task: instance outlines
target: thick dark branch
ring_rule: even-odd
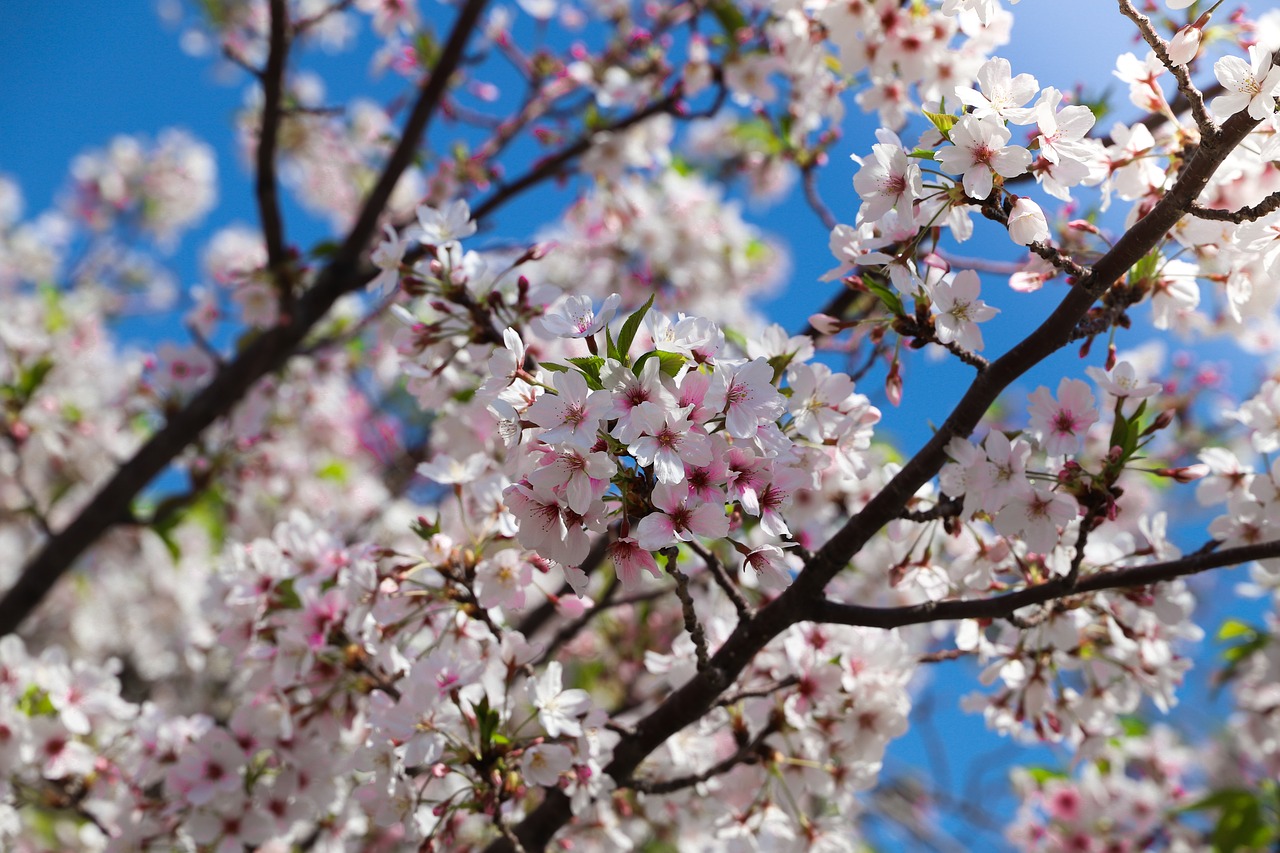
[[[1208,551],[1203,549],[1180,559],[1103,572],[1080,578],[1072,585],[1068,576],[1014,592],[983,599],[935,602],[896,608],[877,608],[825,600],[811,608],[809,619],[815,622],[875,627],[888,629],[915,624],[966,619],[1007,619],[1021,608],[1049,602],[1063,597],[1105,590],[1141,587],[1215,569],[1280,556],[1280,540],[1258,544]]]
[[[270,0],[270,14],[269,53],[262,77],[263,99],[256,159],[256,180],[255,191],[268,259],[268,268],[275,277],[282,299],[287,302],[292,294],[292,277],[286,267],[288,262],[285,245],[284,228],[280,210],[276,172],[276,153],[282,109],[282,99],[288,50],[288,16],[285,0]]]
[[[64,529],[48,539],[24,567],[17,583],[0,598],[0,636],[14,632],[79,556],[113,526],[129,521],[130,505],[137,495],[213,422],[230,411],[260,378],[281,368],[315,324],[320,321],[339,297],[364,285],[359,260],[367,246],[392,189],[410,163],[476,25],[488,0],[469,0],[460,11],[441,57],[421,92],[400,141],[342,246],[289,317],[251,342],[128,460]]]

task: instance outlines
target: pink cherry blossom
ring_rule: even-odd
[[[709,411],[725,415],[725,431],[735,439],[754,438],[761,420],[774,421],[784,412],[784,399],[773,385],[773,369],[764,358],[757,359],[731,366],[718,364],[712,375],[712,382],[705,399],[705,405]]]
[[[1052,550],[1058,540],[1059,530],[1077,516],[1078,508],[1075,500],[1069,496],[1036,485],[1015,491],[995,518],[996,529],[1006,536],[1021,536],[1031,551],[1044,555]]]
[[[602,419],[613,405],[609,394],[601,390],[590,391],[584,377],[573,370],[552,375],[552,383],[558,394],[545,394],[539,397],[525,413],[526,419],[546,430],[539,437],[548,444],[567,443],[582,449],[590,449],[596,442],[596,433]]]
[[[1099,416],[1095,406],[1095,400],[1087,384],[1080,380],[1063,378],[1059,384],[1056,399],[1052,397],[1048,389],[1042,386],[1030,397],[1030,428],[1048,454],[1055,455],[1071,454],[1078,450],[1089,427],[1098,421]]]
[[[655,403],[645,402],[634,412],[641,434],[628,445],[628,450],[642,466],[652,465],[658,483],[675,484],[685,482],[685,464],[696,466],[709,464],[712,460],[711,447],[706,435],[695,429],[688,418],[691,410],[687,408],[663,411]]]
[[[645,516],[637,527],[635,537],[641,548],[652,553],[673,544],[676,540],[691,541],[695,535],[715,539],[728,535],[729,522],[722,506],[704,504],[691,505],[687,488],[684,484],[669,484],[659,483],[653,490],[653,505],[657,511]]]
[[[646,571],[654,577],[660,578],[662,574],[650,552],[640,546],[635,538],[625,537],[617,540],[610,545],[609,556],[612,562],[618,579],[624,589],[632,590],[640,583],[640,571]]]
[[[986,199],[991,192],[995,175],[1010,178],[1023,174],[1031,163],[1031,153],[1024,147],[1008,144],[1011,134],[994,114],[983,118],[967,115],[961,117],[951,131],[951,146],[944,147],[936,153],[936,157],[943,169],[950,173],[962,175],[963,187],[968,197],[979,200]]]
[[[999,312],[978,298],[980,283],[977,273],[971,270],[962,270],[949,281],[943,278],[932,287],[931,296],[938,313],[935,318],[938,339],[943,343],[954,342],[971,351],[982,351],[984,344],[978,324],[992,318]]]

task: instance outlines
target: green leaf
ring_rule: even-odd
[[[1128,419],[1120,413],[1118,406],[1110,435],[1108,447],[1123,447],[1125,437],[1128,433],[1129,423]]]
[[[605,363],[605,359],[598,356],[585,356],[567,359],[570,363],[578,367],[580,371],[586,379],[588,387],[594,390],[601,390],[603,387],[600,372]]]
[[[944,138],[950,141],[950,132],[958,120],[958,117],[947,113],[924,111],[926,116],[940,132]]]
[[[881,283],[868,280],[864,276],[864,284],[895,316],[901,316],[906,313],[900,297],[893,290]]]
[[[736,43],[736,36],[739,30],[747,26],[747,21],[736,3],[720,1],[711,4],[710,9],[732,43]]]
[[[932,150],[920,148],[917,148],[910,152],[908,156],[913,158],[927,160],[936,160],[936,153]]]
[[[414,534],[425,541],[429,540],[441,530],[438,517],[434,522],[428,522],[424,516],[420,516],[410,524],[410,528]]]
[[[722,331],[727,341],[733,344],[741,350],[745,352],[748,347],[748,342],[744,335],[740,332],[734,329],[727,328],[723,328]]]
[[[1212,793],[1189,805],[1183,807],[1178,811],[1219,811],[1219,818],[1210,834],[1213,849],[1222,853],[1233,853],[1238,850],[1255,850],[1267,848],[1277,839],[1277,832],[1265,815],[1263,807],[1256,793],[1245,789],[1225,789]]]
[[[65,329],[69,322],[62,304],[62,296],[57,287],[51,284],[43,283],[38,286],[38,291],[44,303],[45,313],[45,330],[51,334]]]
[[[318,469],[316,473],[317,478],[323,480],[328,480],[340,484],[347,483],[349,476],[349,472],[346,465],[340,460],[334,459],[329,462]]]
[[[642,355],[636,362],[633,368],[635,375],[639,376],[644,363],[652,357],[660,358],[660,373],[674,378],[687,361],[683,355],[676,353],[660,351],[651,351]]]
[[[544,368],[553,372],[568,372],[570,368],[565,365],[553,362],[540,362],[539,367]]]
[[[45,690],[32,683],[16,702],[16,706],[19,711],[29,717],[57,717],[57,711]]]
[[[606,344],[606,355],[610,358],[620,362],[623,361],[619,352],[616,344],[612,337],[611,331],[607,325],[605,326]]]
[[[1262,632],[1254,626],[1237,619],[1226,619],[1217,633],[1217,640],[1224,641],[1244,637],[1253,638]]]
[[[629,351],[641,323],[645,315],[652,306],[656,294],[652,294],[643,306],[628,317],[621,328],[617,343],[618,360],[626,364]]]
[[[795,356],[795,352],[782,354],[773,356],[767,362],[774,371],[772,379],[773,384],[777,385],[783,374]]]
[[[1128,423],[1123,447],[1125,460],[1131,457],[1136,450],[1141,431],[1141,425],[1135,416]]]
[[[730,128],[730,136],[746,148],[769,154],[781,154],[785,147],[782,140],[778,136],[772,124],[759,118],[740,121]]]
[[[1042,785],[1047,781],[1068,778],[1065,772],[1044,767],[1029,767],[1024,770],[1038,785]]]
[[[301,599],[295,588],[295,577],[288,577],[279,583],[274,590],[280,609],[287,610],[301,610],[303,606]]]
[[[1149,730],[1149,725],[1141,718],[1134,716],[1123,716],[1119,721],[1126,737],[1140,737],[1146,735]]]
[[[490,707],[487,695],[481,699],[479,704],[474,706],[479,732],[479,745],[482,753],[487,753],[494,742],[501,718],[498,711]]]
[[[0,392],[5,397],[14,401],[20,406],[24,406],[43,383],[45,379],[54,366],[53,360],[43,356],[28,364],[21,364],[17,366],[17,374],[15,383],[0,386]]]
[[[324,240],[312,247],[311,252],[312,257],[316,259],[327,259],[335,255],[340,248],[340,244],[333,240]]]
[[[1159,249],[1154,249],[1135,263],[1129,272],[1128,281],[1129,285],[1138,285],[1139,283],[1153,281],[1156,275],[1161,258]]]

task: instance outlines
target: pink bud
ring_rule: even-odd
[[[1191,62],[1197,54],[1201,45],[1202,30],[1194,25],[1189,25],[1181,30],[1170,40],[1168,50],[1172,62],[1179,65],[1185,65]]]
[[[833,335],[839,332],[843,327],[841,321],[836,318],[824,313],[816,313],[811,315],[808,320],[811,326],[819,332],[826,335]]]
[[[1210,472],[1209,465],[1198,463],[1189,466],[1170,468],[1161,468],[1154,471],[1157,475],[1171,478],[1180,483],[1188,483],[1202,478]]]
[[[886,395],[890,403],[896,407],[901,403],[903,392],[903,385],[899,370],[899,365],[896,360],[892,366],[889,373],[886,378],[885,383]]]
[[[921,259],[924,265],[933,268],[938,269],[944,272],[949,272],[951,268],[950,264],[946,259],[934,252],[930,252]]]

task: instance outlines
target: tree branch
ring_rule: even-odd
[[[755,737],[744,743],[730,756],[702,772],[672,779],[662,780],[633,779],[618,783],[622,787],[628,787],[645,794],[664,794],[671,793],[701,784],[716,776],[724,774],[740,764],[756,764],[762,759],[764,741],[778,730],[778,721],[772,717],[765,726]]]
[[[1068,595],[1145,586],[1207,571],[1262,559],[1280,557],[1280,540],[1212,551],[1201,550],[1180,559],[1103,572],[1080,578],[1072,585],[1068,575],[1014,592],[983,599],[935,602],[895,608],[877,608],[825,600],[812,607],[809,621],[890,629],[915,624],[966,619],[1006,619],[1021,608],[1049,602]]]
[[[262,77],[263,101],[256,158],[256,178],[255,191],[268,259],[268,268],[276,278],[282,302],[286,304],[292,295],[292,277],[285,268],[288,261],[285,245],[284,229],[279,203],[275,161],[282,108],[282,93],[289,46],[288,35],[288,16],[285,0],[270,0],[270,49]]]
[[[1189,210],[1190,214],[1201,219],[1232,222],[1238,224],[1248,221],[1253,221],[1264,217],[1280,208],[1280,191],[1271,194],[1258,204],[1231,211],[1203,207],[1197,203],[1193,204]]]

